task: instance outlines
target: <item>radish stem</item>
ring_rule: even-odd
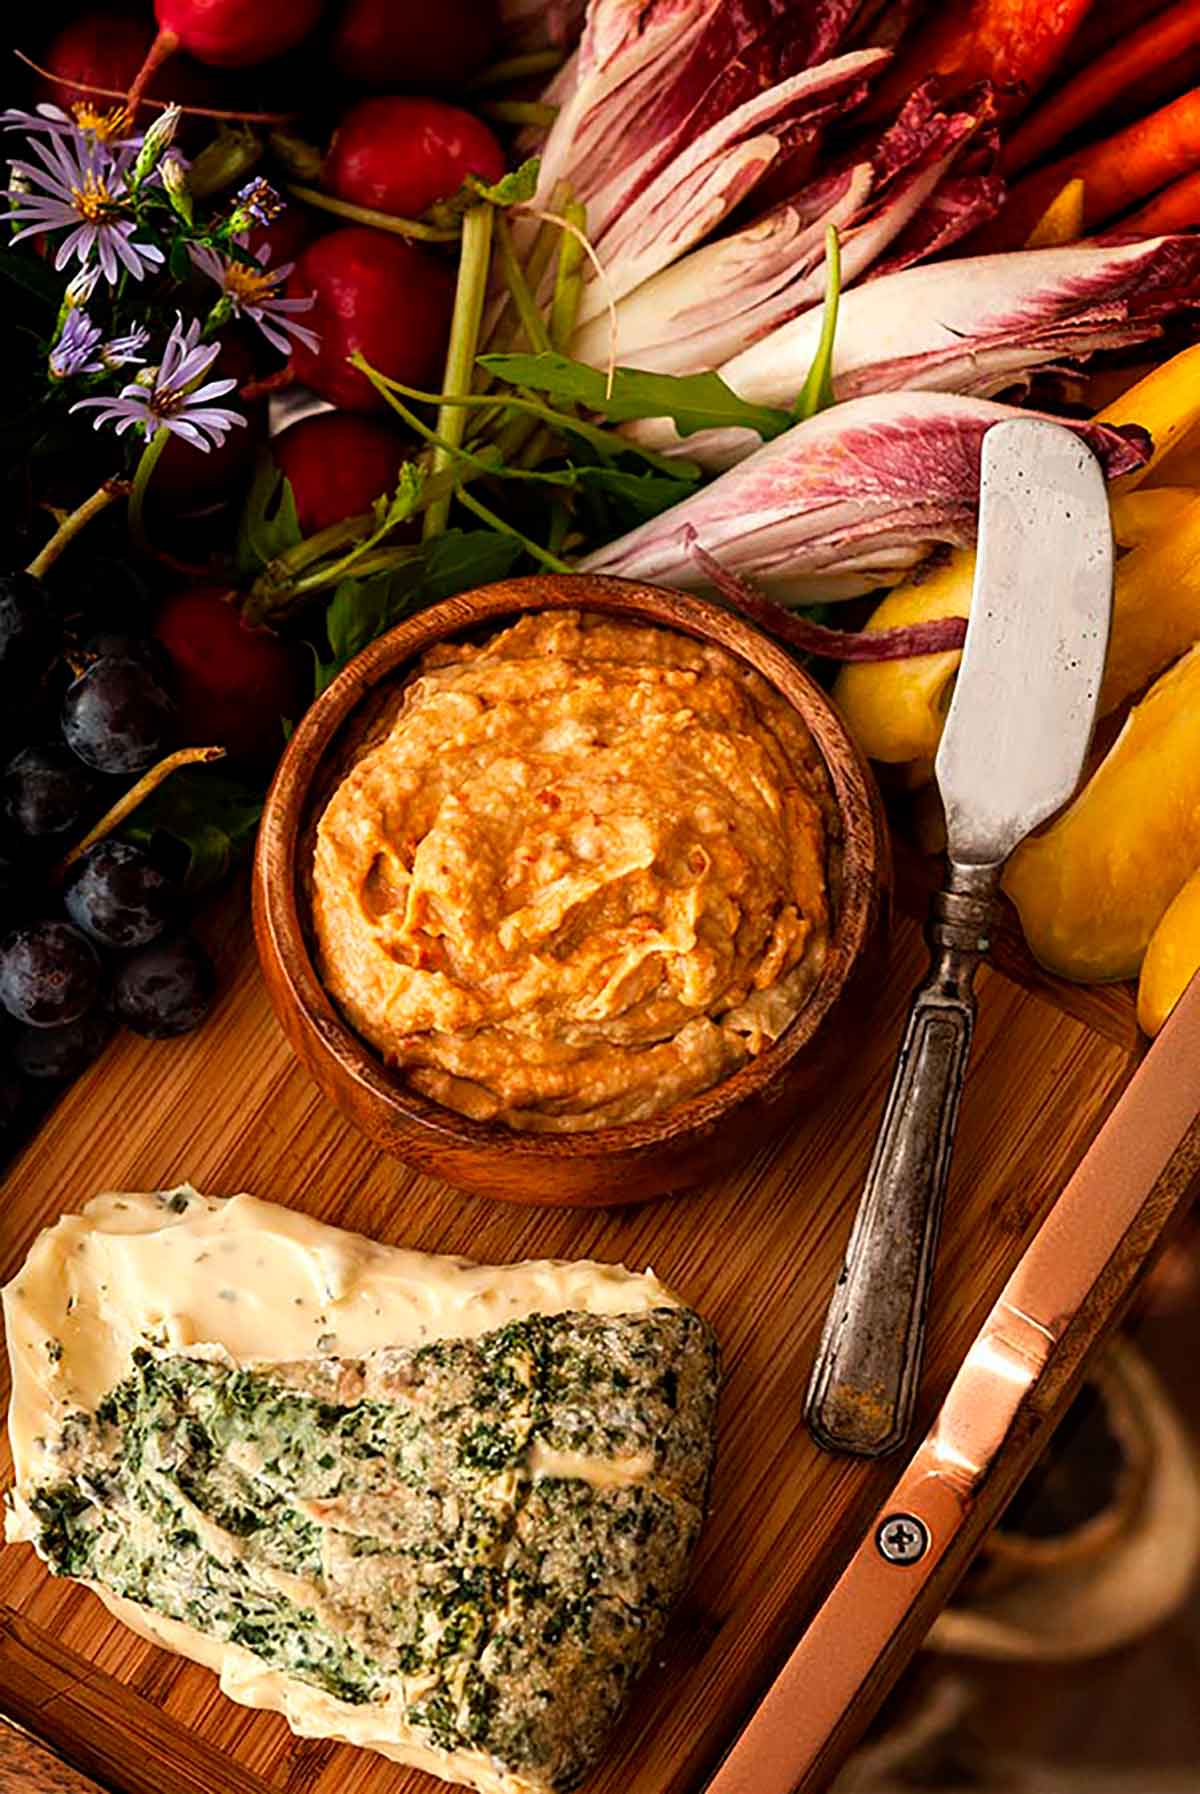
[[[132,122],[135,117],[143,92],[155,74],[179,49],[181,40],[173,30],[160,28],[126,96],[126,107]]]
[[[455,242],[461,233],[456,229],[438,227],[421,221],[402,218],[336,198],[312,187],[288,182],[285,189],[292,195],[313,208],[410,239],[434,242]]]
[[[495,211],[486,204],[474,208],[464,216],[457,287],[443,382],[444,397],[450,400],[470,393],[490,267]],[[467,422],[464,409],[444,402],[439,407],[436,430],[447,446],[434,451],[433,473],[444,471],[453,464],[453,449],[460,447]],[[443,531],[449,518],[450,496],[437,501],[426,510],[422,536],[427,540]]]
[[[569,202],[563,210],[563,217],[576,229],[566,231],[560,239],[560,249],[550,313],[549,332],[551,347],[567,354],[574,331],[583,289],[584,233],[586,222],[586,208],[577,202]]]
[[[555,122],[558,115],[558,108],[536,101],[498,101],[480,101],[475,108],[478,113],[497,123],[549,130]]]
[[[511,231],[504,214],[497,214],[495,228],[503,273],[530,347],[537,353],[551,350],[551,338],[514,251]]]
[[[511,56],[498,61],[482,71],[467,83],[466,92],[471,93],[484,92],[535,76],[553,74],[566,60],[560,51],[549,49]]]
[[[128,482],[117,480],[107,480],[87,499],[73,511],[62,518],[52,536],[28,565],[27,572],[35,578],[41,579],[74,538],[90,520],[119,498],[128,495],[130,488]]]
[[[131,542],[140,553],[148,556],[151,552],[144,522],[144,505],[147,486],[171,432],[165,427],[159,427],[148,440],[143,450],[134,475],[128,508],[128,526]]]
[[[570,574],[576,570],[569,564],[542,547],[496,515],[465,489],[460,489],[457,495],[460,502],[494,530],[519,542],[530,556],[552,571]]]

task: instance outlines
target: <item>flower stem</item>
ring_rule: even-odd
[[[224,757],[226,750],[218,745],[180,749],[170,754],[151,768],[110,807],[81,840],[66,855],[55,870],[53,877],[57,879],[92,846],[112,833],[174,771],[188,764],[209,763]]]
[[[156,430],[146,443],[135,471],[128,508],[128,525],[131,542],[139,553],[148,556],[151,552],[144,521],[144,505],[147,486],[166,445],[170,432],[165,426]]]
[[[442,391],[448,401],[470,392],[489,275],[495,212],[492,206],[484,204],[470,210],[464,217],[457,286]],[[466,412],[455,404],[443,402],[439,407],[436,430],[444,445],[435,450],[432,467],[435,474],[451,467],[455,450],[461,445],[466,423]],[[441,533],[446,527],[451,501],[449,493],[426,509],[423,530],[424,540]]]
[[[36,578],[42,578],[74,538],[94,516],[99,514],[118,499],[129,494],[130,488],[128,482],[113,479],[105,481],[91,496],[59,522],[55,532],[30,563],[26,571]]]
[[[317,209],[406,238],[435,242],[457,242],[460,233],[457,228],[443,228],[420,221],[403,218],[336,198],[310,186],[289,182],[285,188],[290,194]]]
[[[467,92],[484,92],[535,76],[553,74],[566,59],[561,51],[549,49],[511,56],[498,61],[483,70],[467,84]]]
[[[560,249],[550,313],[549,333],[551,346],[563,353],[568,353],[582,297],[584,278],[583,268],[584,260],[583,233],[586,226],[586,208],[573,200],[563,208],[563,217],[576,229],[564,232],[560,240]]]

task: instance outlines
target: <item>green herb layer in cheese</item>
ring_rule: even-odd
[[[534,1315],[476,1339],[238,1370],[188,1355],[139,1350],[131,1373],[94,1413],[72,1416],[57,1445],[63,1477],[30,1496],[42,1553],[57,1573],[94,1580],[119,1594],[253,1652],[269,1665],[355,1705],[402,1697],[408,1723],[431,1745],[484,1751],[505,1767],[562,1790],[580,1780],[660,1633],[699,1530],[709,1475],[716,1382],[716,1348],[707,1326],[690,1310],[663,1308],[641,1316]],[[585,1474],[544,1474],[568,1452]]]

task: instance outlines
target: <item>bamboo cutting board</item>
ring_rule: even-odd
[[[11,1278],[37,1230],[101,1189],[165,1187],[188,1178],[209,1194],[247,1190],[389,1242],[495,1262],[527,1257],[593,1257],[652,1267],[715,1324],[726,1373],[713,1503],[690,1592],[587,1794],[695,1794],[846,1563],[897,1468],[826,1458],[811,1443],[800,1420],[803,1393],[826,1300],[841,1259],[910,992],[925,964],[920,935],[911,921],[897,924],[891,969],[871,1024],[835,1085],[796,1119],[793,1130],[711,1188],[637,1208],[587,1211],[518,1209],[456,1194],[380,1156],[322,1100],[289,1055],[268,1008],[245,925],[239,918],[221,949],[223,1000],[199,1034],[174,1044],[121,1038],[62,1102],[7,1179],[0,1225],[0,1277]],[[73,1703],[81,1764],[123,1790],[204,1789],[209,1794],[433,1794],[441,1784],[345,1746],[292,1739],[282,1719],[237,1708],[220,1695],[212,1675],[133,1638],[84,1590],[49,1577],[26,1546],[0,1551],[0,1703],[70,1753]],[[993,972],[984,971],[973,1069],[966,1093],[935,1290],[917,1435],[930,1420],[998,1292],[1131,1074],[1129,1046]],[[100,1671],[83,1700],[71,1683]]]

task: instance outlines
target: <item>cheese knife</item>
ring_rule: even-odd
[[[1092,735],[1112,615],[1113,543],[1104,475],[1094,456],[1075,434],[1054,422],[1029,418],[994,425],[983,438],[978,548],[970,616],[959,671],[935,766],[946,815],[948,875],[928,918],[931,970],[915,993],[842,1271],[829,1307],[806,1402],[806,1421],[819,1446],[865,1457],[881,1456],[901,1445],[911,1425],[922,1358],[926,1310],[956,1123],[975,1019],[974,976],[987,945],[1003,863],[1026,835],[1065,803],[1078,784]]]

